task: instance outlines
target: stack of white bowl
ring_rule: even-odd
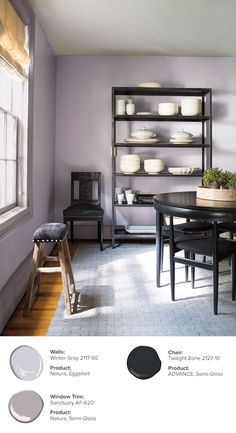
[[[122,155],[120,159],[120,168],[121,172],[126,173],[133,173],[137,172],[140,168],[140,157],[137,155],[133,155]]]
[[[148,160],[144,160],[144,170],[149,174],[155,174],[159,173],[164,170],[164,163],[162,160],[158,159],[146,159]]]

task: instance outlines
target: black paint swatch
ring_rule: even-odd
[[[147,379],[152,377],[161,370],[161,361],[155,349],[151,347],[147,346],[138,346],[131,351],[128,357],[127,362],[127,366],[130,373],[136,377],[140,379]]]

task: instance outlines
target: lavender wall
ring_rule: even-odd
[[[213,91],[213,125],[214,165],[219,166],[225,169],[236,170],[235,147],[236,128],[235,124],[236,116],[236,80],[236,58],[151,57],[93,56],[67,57],[58,57],[57,64],[57,97],[56,120],[56,175],[55,180],[56,216],[57,220],[62,220],[62,209],[68,205],[70,197],[70,171],[99,170],[103,173],[103,205],[105,209],[105,222],[108,227],[111,222],[111,163],[110,156],[111,134],[111,86],[131,86],[143,81],[161,81],[165,86],[190,87],[211,87]],[[192,189],[198,184],[199,180],[189,178],[157,179],[152,178],[134,182],[132,186],[144,192],[163,192],[171,190]],[[201,165],[200,152],[196,150],[157,150],[151,153],[143,149],[138,152],[144,158],[152,156],[164,159],[166,165],[188,165],[196,167]],[[154,211],[150,209],[132,209],[118,213],[120,223],[154,223]],[[174,130],[179,130],[181,124],[156,124],[145,122],[145,126],[154,128],[162,134],[167,135]],[[187,125],[182,125],[186,130],[198,134],[194,123]],[[80,236],[93,236],[93,232],[88,229],[83,231]],[[119,130],[122,139],[128,134],[129,130]],[[149,105],[138,108],[148,111]],[[135,123],[132,128],[142,126]],[[130,185],[123,181],[122,185]]]
[[[35,70],[34,93],[33,116],[33,175],[32,179],[33,199],[33,217],[0,240],[0,262],[1,266],[0,281],[0,330],[1,330],[24,293],[27,282],[30,261],[29,254],[32,248],[32,233],[39,225],[45,222],[54,220],[54,171],[55,149],[55,102],[56,60],[43,32],[39,24],[36,21],[35,54],[35,61],[34,66]]]

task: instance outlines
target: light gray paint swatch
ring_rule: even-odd
[[[19,379],[27,381],[33,380],[40,376],[43,369],[43,362],[41,357],[39,353],[33,348],[25,345],[26,346],[21,346],[15,349],[12,353],[10,359],[10,364],[13,372]]]
[[[43,408],[44,404],[42,399],[39,394],[33,391],[27,391],[22,391],[17,393],[12,396],[9,402],[9,410],[13,418],[22,423],[28,423],[34,421],[40,414]]]

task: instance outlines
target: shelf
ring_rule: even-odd
[[[125,142],[123,143],[116,143],[115,142],[114,147],[141,147],[156,148],[161,147],[180,148],[208,148],[210,147],[209,144],[198,143],[186,144],[163,143],[157,142],[159,143],[146,144],[148,143],[137,143]]]
[[[146,233],[140,234],[132,234],[125,231],[127,230],[117,229],[116,228],[114,238],[117,239],[123,240],[128,239],[145,239],[155,240],[156,236],[155,234]]]
[[[187,181],[186,177],[195,178],[195,183],[199,182],[205,170],[212,166],[212,89],[208,88],[151,87],[145,87],[133,86],[131,87],[112,87],[112,150],[111,154],[112,162],[112,188],[113,192],[112,209],[112,246],[114,247],[125,241],[155,241],[155,234],[149,233],[128,233],[123,225],[117,225],[117,218],[118,214],[123,214],[127,208],[146,208],[146,212],[154,212],[149,209],[154,209],[153,202],[145,196],[153,196],[150,194],[140,194],[143,198],[143,202],[139,201],[131,205],[126,202],[119,204],[115,201],[114,191],[117,184],[128,183],[130,188],[137,177],[142,177],[141,184],[144,184],[148,178],[155,178],[155,181],[152,179],[149,185],[161,184],[163,188],[167,185],[179,183],[180,182],[175,178],[180,177],[184,178],[180,183],[188,185],[191,180]],[[121,153],[132,154],[137,152],[139,147],[139,153],[148,153],[148,149],[152,149],[150,155],[161,149],[178,149],[177,153],[185,155],[193,156],[198,153],[202,161],[192,163],[198,165],[198,169],[193,174],[172,174],[168,172],[169,163],[162,172],[155,174],[149,174],[144,171],[144,166],[136,173],[127,173],[120,172],[120,167],[117,160]],[[195,137],[193,143],[174,143],[170,142],[171,130],[165,134],[165,136],[159,138],[161,141],[150,140],[151,142],[130,139],[127,143],[128,134],[118,137],[117,130],[120,134],[120,128],[124,126],[134,127],[136,125],[132,122],[138,122],[142,125],[149,122],[154,126],[166,121],[165,126],[169,126],[172,122],[175,126],[188,127],[193,123],[199,129],[201,134]],[[181,99],[185,97],[196,97],[201,100],[202,106],[201,114],[193,116],[183,116],[180,111],[175,115],[168,116],[160,115],[153,105],[165,100],[171,101],[173,97],[179,105]],[[132,97],[136,106],[136,112],[145,112],[148,100],[150,103],[150,113],[145,114],[121,115],[116,114],[116,107],[117,101],[120,97],[125,100]],[[127,214],[131,216],[135,213],[143,213],[139,210],[135,209]],[[172,182],[164,179],[173,177]],[[130,178],[125,183],[124,177]],[[188,149],[195,149],[194,153]],[[142,105],[142,99],[145,104]],[[178,166],[184,166],[183,163]],[[171,164],[177,166],[178,164]]]
[[[127,208],[134,207],[153,207],[153,203],[135,203],[131,205],[129,205],[126,203],[121,204],[115,203],[114,202],[114,206],[117,207],[129,207]]]
[[[154,115],[114,115],[114,120],[119,121],[161,121],[182,122],[202,122],[206,121],[210,119],[210,116],[204,116],[200,115],[192,116],[184,116],[180,115],[166,116],[156,115],[152,114]]]
[[[146,95],[150,96],[154,95],[176,96],[204,96],[208,93],[211,92],[211,88],[178,88],[162,87],[156,88],[140,87],[137,86],[133,87],[112,87],[112,91],[114,95]]]
[[[172,174],[168,172],[164,172],[166,171],[156,174],[149,174],[145,172],[140,172],[132,173],[128,174],[119,172],[114,173],[115,176],[123,176],[130,177],[128,176],[147,177],[188,177],[201,177],[202,175],[202,171],[200,170],[194,173],[190,174],[182,174],[180,175],[176,174]]]

